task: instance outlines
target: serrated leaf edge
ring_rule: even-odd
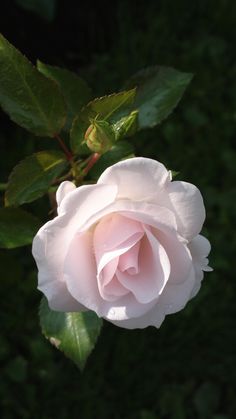
[[[13,207],[21,205],[24,203],[29,203],[34,201],[24,201],[19,204],[17,202],[13,202],[9,203],[8,198],[10,184],[12,180],[12,177],[14,177],[17,170],[22,164],[22,163],[36,155],[43,154],[43,153],[52,151],[54,150],[44,150],[46,151],[42,151],[34,153],[24,159],[23,159],[14,167],[9,176],[7,184],[7,188],[4,197],[4,203],[5,207]],[[63,159],[61,159],[61,163],[64,161],[66,164],[66,160],[64,157],[63,153],[62,153],[59,151],[55,150],[55,154],[56,153],[60,154]],[[46,192],[42,192],[35,200],[43,196]],[[53,167],[53,166],[57,164],[52,164],[49,168]],[[34,178],[37,179],[37,178],[38,177]],[[38,178],[40,177],[39,175]]]
[[[59,88],[57,83],[53,80],[46,77],[37,69],[25,55],[12,44],[1,34],[0,35],[0,42],[2,38],[11,48],[12,48],[25,59],[25,60],[33,70],[33,71],[37,73],[42,80],[46,80],[50,82],[58,92],[61,97],[64,107],[63,123],[61,124],[61,128],[57,132],[53,132],[53,130],[51,130],[52,135],[47,135],[52,138],[60,132],[65,124],[66,120],[66,109],[67,107],[63,96]],[[46,118],[46,116],[42,111],[41,107],[39,106],[37,101],[35,97],[32,93],[29,87],[22,76],[21,73],[18,73],[23,81],[28,91],[36,104],[36,106],[46,122],[46,126],[50,127]],[[34,131],[25,127],[25,126],[14,119],[3,106],[1,106],[2,108],[7,114],[12,121],[23,128],[37,136],[41,136],[41,134],[38,134]],[[9,58],[12,63],[12,60],[11,55]],[[17,69],[14,62],[13,63],[13,64],[17,71]],[[52,103],[55,103],[55,99],[54,102]]]

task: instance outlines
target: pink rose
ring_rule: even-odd
[[[204,271],[210,271],[207,256],[210,250],[210,245],[207,239],[199,235],[205,218],[205,210],[201,194],[195,186],[189,183],[178,181],[171,181],[171,173],[159,162],[145,158],[133,158],[116,164],[105,170],[96,184],[76,188],[72,182],[63,182],[57,190],[58,216],[44,225],[39,231],[33,241],[33,254],[38,267],[38,288],[46,295],[51,309],[70,312],[74,311],[93,310],[99,316],[119,326],[127,328],[143,328],[151,325],[159,327],[167,314],[175,313],[183,308],[186,304],[199,290]]]

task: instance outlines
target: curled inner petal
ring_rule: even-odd
[[[140,270],[139,265],[139,259],[140,241],[138,241],[129,251],[121,255],[119,258],[118,269],[119,267],[120,272],[127,272],[127,274],[132,275],[138,274]]]
[[[118,269],[116,273],[117,277],[121,284],[132,292],[138,302],[145,304],[157,299],[161,293],[169,277],[170,271],[170,265],[168,257],[165,250],[154,236],[146,229],[146,234],[140,242],[138,266],[138,271],[135,275],[131,275],[126,272],[122,272]]]
[[[96,226],[94,233],[94,248],[97,265],[97,282],[99,292],[102,298],[108,301],[117,301],[119,297],[132,292],[138,303],[146,304],[158,298],[166,284],[170,274],[170,261],[164,248],[152,232],[149,226],[140,222],[119,214],[115,214],[105,218]]]
[[[116,213],[104,218],[99,222],[94,231],[93,244],[94,242],[94,251],[97,264],[97,281],[99,293],[103,299],[110,301],[114,301],[122,295],[126,295],[129,291],[119,282],[115,276],[120,256],[127,253],[132,247],[136,245],[142,237],[144,233],[141,223],[135,220],[131,220],[119,214]]]

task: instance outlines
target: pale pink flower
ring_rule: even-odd
[[[105,170],[96,184],[76,188],[72,182],[63,182],[57,190],[58,216],[44,225],[39,231],[33,241],[33,254],[38,267],[38,288],[46,295],[51,309],[70,312],[74,311],[93,310],[98,316],[124,328],[143,328],[151,325],[159,327],[167,314],[175,313],[183,308],[186,304],[199,290],[203,276],[203,271],[210,271],[207,257],[211,248],[208,240],[199,234],[205,218],[205,211],[202,197],[198,189],[192,184],[180,181],[171,181],[171,173],[159,162],[145,158],[133,158],[118,163]]]

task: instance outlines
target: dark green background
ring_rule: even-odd
[[[130,331],[106,323],[95,350],[89,359],[83,374],[41,336],[37,315],[40,294],[36,289],[36,272],[29,248],[0,252],[1,317],[0,356],[2,370],[0,392],[3,419],[23,418],[46,419],[193,419],[232,419],[236,417],[235,385],[236,381],[235,282],[235,257],[236,245],[234,217],[236,210],[236,153],[235,149],[236,95],[235,27],[236,15],[236,2],[228,0],[209,1],[205,0],[125,1],[58,1],[55,17],[51,24],[31,12],[26,12],[13,1],[2,0],[1,4],[0,31],[35,63],[36,58],[49,63],[60,65],[76,71],[90,83],[96,94],[108,93],[119,89],[128,77],[141,68],[154,64],[169,65],[181,70],[194,73],[195,77],[175,112],[160,126],[152,130],[143,132],[134,139],[137,155],[153,157],[163,162],[170,168],[180,172],[179,178],[195,183],[202,191],[207,211],[204,233],[212,243],[211,263],[215,272],[206,275],[199,295],[180,313],[167,317],[160,330],[152,328]],[[0,153],[1,157],[0,182],[5,182],[10,171],[19,160],[33,151],[51,147],[50,141],[34,140],[25,131],[15,126],[1,111],[0,118]],[[47,219],[48,203],[46,198],[31,204],[31,210]]]

